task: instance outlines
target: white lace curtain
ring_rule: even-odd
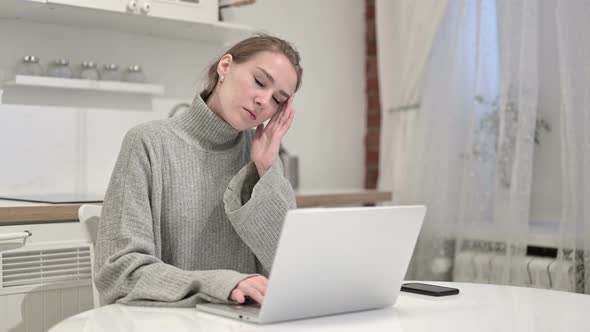
[[[534,152],[538,131],[540,42],[548,42],[542,39],[540,25],[556,25],[559,53],[560,81],[561,110],[552,110],[560,113],[561,153],[553,157],[561,159],[563,217],[559,221],[560,233],[552,234],[559,239],[561,266],[576,285],[576,290],[589,292],[588,274],[584,274],[584,266],[589,267],[590,216],[587,207],[590,203],[590,138],[589,123],[590,81],[588,24],[589,0],[558,1],[551,20],[541,22],[540,6],[552,5],[538,0],[449,1],[435,37],[423,36],[424,40],[413,43],[432,44],[423,81],[411,80],[409,84],[420,100],[408,104],[419,104],[417,111],[403,112],[382,123],[390,132],[382,133],[383,149],[380,179],[380,188],[393,190],[395,204],[427,204],[428,212],[407,278],[427,280],[466,280],[527,286],[523,261],[530,236],[531,204]],[[488,271],[461,270],[461,259],[473,259],[472,252],[489,253],[489,264],[482,264]],[[383,106],[396,105],[392,100],[401,100],[402,92],[383,90],[388,86],[388,67],[380,67],[380,76],[384,75],[381,92]],[[390,38],[404,48],[398,37],[389,37],[378,30],[380,46],[382,38]],[[407,88],[402,78],[397,88],[403,91]],[[396,57],[380,59],[380,63],[395,61]],[[431,21],[436,22],[440,13],[434,12]],[[414,65],[401,61],[400,66]]]
[[[562,188],[562,219],[560,225],[560,242],[559,258],[565,261],[574,261],[573,273],[576,291],[590,294],[590,36],[590,0],[575,0],[573,1],[558,1],[556,15],[561,95],[561,142]]]
[[[535,74],[538,52],[537,42],[538,32],[534,3],[508,1],[500,7],[489,1],[459,1],[450,3],[434,46],[416,129],[413,185],[405,189],[412,195],[414,203],[425,203],[429,210],[415,254],[409,277],[420,279],[450,279],[453,273],[456,280],[478,281],[478,277],[485,276],[499,283],[509,283],[512,263],[524,255],[528,229],[532,156],[538,81],[525,78]],[[454,263],[473,251],[493,253],[497,257],[494,270],[476,274],[472,269],[451,269]]]
[[[441,20],[445,13],[448,0],[376,0],[376,24],[378,40],[378,53],[380,76],[381,103],[383,107],[380,147],[381,146],[379,187],[391,190],[397,203],[404,203],[408,198],[406,190],[408,177],[410,157],[414,142],[412,138],[420,104],[423,82],[433,42]]]

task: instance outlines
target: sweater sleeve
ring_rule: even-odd
[[[250,276],[229,270],[187,271],[165,263],[161,259],[161,244],[157,235],[159,226],[152,221],[152,204],[158,204],[151,201],[152,179],[150,160],[150,146],[138,131],[132,130],[126,135],[105,197],[96,244],[95,283],[103,303],[118,303],[138,305],[167,306],[192,306],[198,302],[204,301],[226,303],[233,288],[242,280]]]
[[[295,194],[291,185],[283,174],[282,162],[278,159],[259,179],[255,164],[251,161],[239,171],[230,182],[224,194],[225,211],[237,233],[253,252],[262,265],[266,274],[270,272],[284,219],[288,210],[296,208]]]

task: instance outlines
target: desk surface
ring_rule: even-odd
[[[436,282],[436,284],[460,288],[461,294],[453,296],[438,298],[402,292],[394,307],[382,309],[266,325],[257,325],[199,312],[192,308],[151,308],[110,305],[76,315],[54,326],[49,332],[90,331],[142,331],[146,332],[157,331],[389,331],[434,331],[438,332],[455,331],[569,331],[590,331],[590,296],[586,295],[537,289],[492,285]]]

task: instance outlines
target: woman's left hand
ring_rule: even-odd
[[[295,110],[292,106],[294,93],[288,100],[280,105],[278,110],[270,119],[266,126],[262,122],[256,129],[256,133],[252,142],[250,156],[256,167],[261,178],[277,159],[278,157],[281,140],[290,128],[294,118]]]

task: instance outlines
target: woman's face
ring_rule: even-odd
[[[280,104],[284,103],[295,91],[297,79],[296,71],[288,59],[281,53],[264,51],[257,54],[246,62],[239,64],[232,61],[231,55],[224,55],[218,65],[218,74],[223,78],[223,82],[219,83],[209,101],[210,107],[235,129],[244,130],[255,127],[272,117],[279,109]]]

